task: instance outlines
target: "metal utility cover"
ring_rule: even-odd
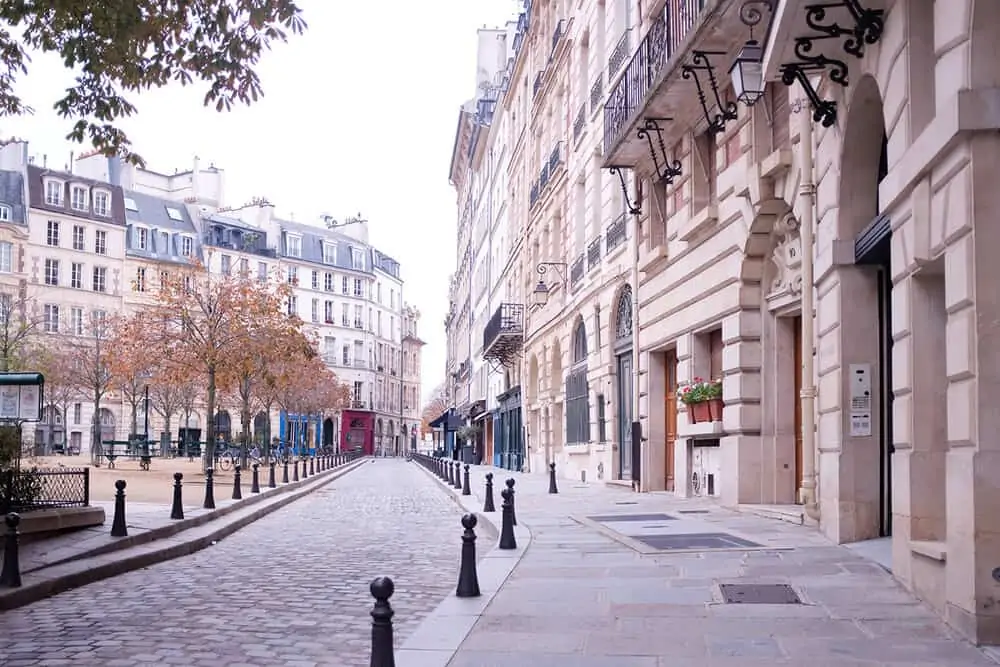
[[[709,510],[699,509],[692,509],[688,510],[678,510],[678,513],[683,514],[707,514],[711,512]]]
[[[656,535],[646,535],[630,536],[635,540],[655,549],[664,550],[693,550],[732,549],[744,547],[761,547],[762,545],[725,533],[686,533],[688,534]]]
[[[660,513],[654,513],[652,514],[631,514],[609,515],[591,516],[587,518],[593,521],[602,523],[623,522],[642,522],[669,521],[678,520],[674,517]]]
[[[789,584],[720,584],[719,587],[725,603],[731,604],[801,604],[801,600],[794,589]]]

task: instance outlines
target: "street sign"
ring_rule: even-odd
[[[44,376],[40,373],[19,372],[15,373],[0,373],[0,420],[15,421],[41,421],[44,394]]]

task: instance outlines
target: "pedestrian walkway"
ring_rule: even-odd
[[[475,493],[482,497],[482,474],[492,470],[498,483],[509,476],[517,480],[517,518],[531,529],[532,541],[520,562],[448,664],[457,667],[756,667],[781,665],[819,667],[984,667],[996,665],[983,652],[953,635],[936,615],[898,585],[886,571],[845,548],[831,544],[813,529],[725,510],[706,500],[677,500],[670,494],[635,494],[625,489],[560,480],[559,495],[547,495],[547,477],[479,467],[473,476]],[[768,603],[724,603],[725,591],[745,596],[795,594],[799,601],[773,599]],[[789,588],[732,591],[727,584],[788,584]]]
[[[398,459],[377,459],[202,551],[71,591],[0,615],[0,666],[64,665],[102,667],[259,665],[270,667],[368,667],[369,661],[372,601],[368,586],[373,577],[387,575],[397,583],[393,599],[397,644],[403,641],[455,586],[461,534],[459,506],[418,466]]]

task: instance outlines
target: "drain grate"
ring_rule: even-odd
[[[691,510],[678,510],[678,513],[683,514],[709,514],[710,512],[709,510],[697,509]]]
[[[655,549],[662,550],[698,550],[731,549],[745,547],[761,547],[762,545],[725,533],[685,533],[687,534],[659,535],[646,535],[630,536],[635,540]]]
[[[725,603],[730,604],[801,604],[801,600],[794,589],[789,584],[720,584],[719,588]]]
[[[669,515],[660,513],[654,513],[650,514],[628,514],[589,516],[588,518],[593,521],[602,523],[623,522],[643,522],[666,521],[673,521],[678,519]]]

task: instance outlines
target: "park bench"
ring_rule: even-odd
[[[118,457],[126,455],[130,444],[128,441],[115,441],[111,440],[102,442],[102,452],[104,457],[108,463],[108,468],[112,469],[116,468],[116,461]]]

